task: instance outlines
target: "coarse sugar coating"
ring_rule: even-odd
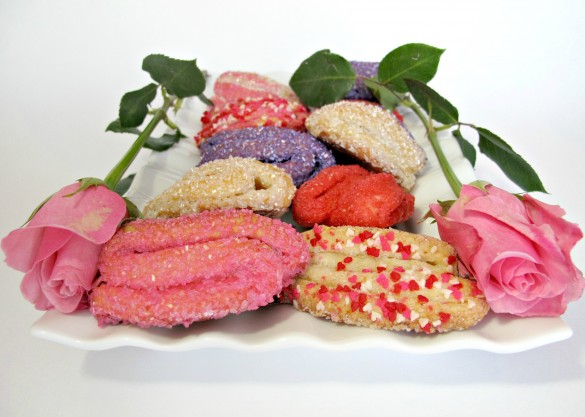
[[[375,97],[365,84],[362,79],[376,77],[378,72],[379,62],[350,61],[350,63],[357,76],[355,84],[350,91],[346,94],[345,99],[358,100],[376,101]]]
[[[236,208],[253,210],[255,212],[272,217],[280,217],[287,211],[296,190],[291,177],[287,172],[275,166],[261,162],[252,158],[230,157],[226,159],[218,159],[193,168],[178,181],[146,204],[142,214],[146,217],[162,217],[167,218],[196,213],[208,210]]]
[[[457,260],[454,249],[445,242],[429,237],[386,228],[330,227],[317,225],[311,230],[303,233],[311,251],[308,267],[281,296],[282,300],[290,302],[299,310],[337,322],[380,329],[422,332],[429,334],[469,329],[483,319],[489,310],[489,306],[474,280],[460,277],[457,270]]]
[[[305,124],[309,133],[336,148],[345,152],[376,170],[392,174],[400,185],[407,190],[412,189],[416,179],[415,175],[424,165],[426,161],[426,154],[422,148],[402,125],[393,115],[378,104],[363,101],[343,100],[317,109],[307,118]]]
[[[201,160],[200,164],[204,164],[213,160],[232,157],[254,158],[262,162],[274,165],[282,169],[291,175],[294,185],[298,187],[303,183],[314,176],[324,168],[335,165],[335,159],[331,151],[322,143],[308,133],[285,128],[269,126],[222,131],[216,134],[200,145]]]
[[[294,104],[300,104],[300,101],[292,89],[288,86],[278,82],[269,77],[257,73],[238,71],[229,71],[221,74],[214,83],[214,96],[212,100],[215,106],[221,107],[228,103],[233,103],[243,98],[252,99],[258,99],[272,97],[276,97],[284,99]]]
[[[201,118],[202,127],[195,137],[195,141],[197,145],[215,134],[224,130],[263,126],[278,126],[302,131],[306,130],[304,124],[309,112],[307,108],[298,102],[291,102],[283,98],[270,96],[259,98],[242,98],[221,106],[216,106],[205,112]]]
[[[414,213],[414,197],[402,189],[396,182],[393,176],[387,173],[373,173],[357,165],[340,165],[324,169],[316,176],[302,185],[297,191],[293,199],[292,214],[295,221],[301,226],[309,227],[315,224],[334,226],[351,225],[355,226],[388,227],[407,220]]]
[[[143,327],[159,326],[170,327],[181,324],[187,326],[194,322],[256,309],[267,304],[306,267],[308,256],[308,245],[291,225],[244,210],[217,210],[171,219],[142,219],[125,224],[104,247],[100,256],[98,267],[101,275],[90,294],[90,310],[101,325],[120,323],[134,324]]]
[[[157,253],[139,256],[139,264],[134,264],[133,271],[139,274],[137,279],[127,280],[131,273],[123,268],[124,275],[104,274],[100,280],[102,284],[93,290],[91,296],[91,310],[101,325],[123,323],[135,324],[141,327],[170,327],[181,324],[187,327],[193,322],[211,319],[218,319],[228,315],[256,309],[269,303],[282,288],[283,274],[278,255],[266,245],[253,241],[248,244],[226,239],[212,252],[205,250],[205,244],[184,245],[171,251],[192,253],[200,251],[211,258],[202,262],[184,263],[188,256],[175,257]],[[170,274],[185,283],[174,283],[165,274]],[[159,271],[165,268],[169,271]]]

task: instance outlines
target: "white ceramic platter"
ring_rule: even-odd
[[[527,350],[566,339],[572,335],[572,329],[560,318],[516,318],[511,316],[490,314],[478,325],[469,330],[435,335],[400,333],[362,328],[332,323],[295,310],[290,305],[273,305],[254,311],[218,320],[196,323],[189,328],[145,329],[127,325],[110,326],[105,328],[98,327],[97,322],[87,311],[66,315],[53,311],[46,312],[32,327],[32,335],[51,341],[86,350],[102,350],[125,346],[133,346],[162,351],[183,351],[214,347],[221,348],[262,351],[294,347],[307,347],[329,350],[348,350],[373,348],[421,354],[437,353],[465,349],[476,349],[500,353],[509,353]],[[149,200],[172,184],[199,161],[199,154],[192,137],[198,129],[198,121],[204,107],[199,101],[188,101],[177,117],[180,128],[188,137],[166,152],[152,154],[145,165],[140,169],[127,196],[141,208]],[[453,195],[441,172],[436,159],[424,134],[424,128],[412,113],[405,112],[405,125],[424,148],[429,158],[428,163],[418,177],[416,186],[412,192],[416,200],[415,219],[404,226],[407,230],[437,237],[437,227],[430,222],[416,223],[426,213],[429,204],[438,200],[452,199]],[[459,178],[465,183],[475,180],[473,169],[463,157],[455,140],[451,135],[441,137],[445,152]],[[286,83],[289,78],[284,74],[270,74],[273,78]]]

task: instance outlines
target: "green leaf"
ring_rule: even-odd
[[[400,102],[401,98],[397,93],[392,92],[389,88],[385,86],[380,84],[374,77],[373,79],[363,79],[364,83],[370,90],[383,107],[389,110],[392,110],[398,106]]]
[[[403,79],[409,91],[415,100],[427,113],[434,120],[447,125],[453,124],[457,124],[459,116],[458,111],[451,103],[440,95],[434,90],[422,82],[414,79]]]
[[[162,136],[157,138],[151,137],[148,138],[143,147],[159,152],[167,150],[175,144],[178,143],[181,138],[186,137],[178,130],[173,134],[165,134]]]
[[[415,79],[425,83],[431,80],[436,73],[441,56],[444,50],[424,44],[412,43],[398,47],[386,55],[379,64],[378,74],[378,78],[383,84],[392,86],[394,90],[402,93],[409,91],[403,79]]]
[[[121,100],[119,114],[120,128],[124,129],[137,127],[142,124],[148,112],[148,106],[154,99],[156,97],[157,85],[152,83],[142,88],[125,94],[124,95]]]
[[[327,50],[322,50],[317,52],[302,62],[298,68],[293,74],[289,82],[290,86],[304,104],[310,107],[318,107],[335,102],[342,99],[352,88],[356,79],[356,75],[350,63],[344,58]]]
[[[125,133],[140,134],[141,131],[138,129],[133,127],[131,128],[126,128],[122,127],[121,123],[119,118],[110,123],[106,129],[106,131],[110,131],[116,133]]]
[[[547,192],[546,191],[538,175],[531,166],[504,141],[498,136],[486,129],[478,127],[474,127],[479,134],[479,147],[480,151],[497,164],[507,177],[524,190],[528,192],[535,191]]]
[[[121,196],[122,196],[127,192],[131,185],[135,177],[135,174],[131,174],[118,182],[114,188],[114,192],[115,192]]]
[[[168,93],[180,98],[182,98],[201,95],[205,89],[206,82],[204,75],[198,67],[195,60],[181,60],[170,58],[166,56],[158,54],[148,55],[143,61],[142,69],[148,72],[154,80],[164,86]]]
[[[462,136],[461,131],[458,129],[452,132],[453,135],[457,141],[462,152],[464,157],[470,162],[473,167],[475,167],[476,161],[476,155],[477,155],[475,147],[467,140]]]

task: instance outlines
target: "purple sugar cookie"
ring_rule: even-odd
[[[355,83],[351,90],[346,94],[345,99],[363,100],[372,101],[377,101],[376,99],[364,83],[362,79],[357,78]],[[377,75],[379,63],[375,62],[349,61],[358,76],[369,78],[375,77]]]
[[[231,157],[253,158],[276,166],[290,174],[296,187],[313,177],[322,169],[336,164],[334,156],[327,146],[308,133],[301,132],[290,129],[270,126],[221,131],[209,138],[200,145],[201,160],[200,165],[218,159],[225,159]]]

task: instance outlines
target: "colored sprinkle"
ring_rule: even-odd
[[[450,320],[451,316],[449,313],[441,312],[439,313],[439,317],[442,323],[446,323]]]
[[[438,278],[434,275],[431,275],[426,279],[425,284],[425,288],[430,289],[432,288],[434,283],[437,282],[438,282]]]
[[[381,274],[377,277],[376,281],[377,283],[383,287],[383,288],[388,289],[389,285],[389,281],[387,277],[382,274]]]
[[[448,283],[452,277],[452,274],[448,273],[442,273],[441,275],[441,279],[443,283]]]
[[[360,237],[362,241],[364,241],[374,236],[373,233],[367,230],[362,232],[358,235]]]

